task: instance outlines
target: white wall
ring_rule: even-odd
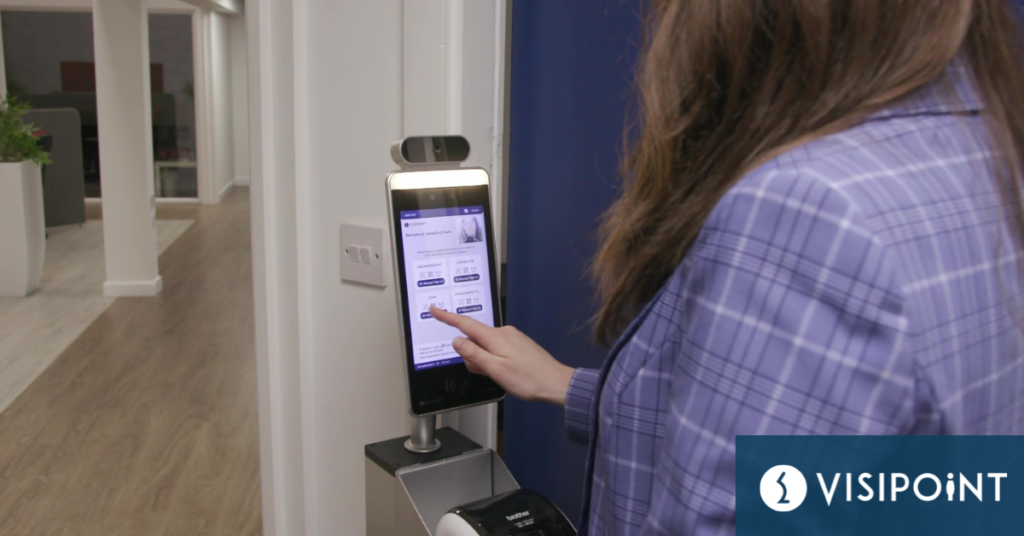
[[[250,181],[249,154],[249,133],[246,36],[246,22],[244,17],[239,16],[230,18],[230,55],[231,77],[232,125],[233,147],[233,174],[236,185],[248,185]]]
[[[475,81],[466,85],[445,68],[419,71],[406,64],[411,27],[426,22],[408,15],[427,1],[457,7],[422,35],[440,55],[465,18],[480,15],[457,0],[376,0],[372,2],[339,2],[332,0],[254,0],[247,5],[250,69],[250,118],[258,362],[260,366],[261,443],[266,534],[364,534],[364,444],[407,434],[409,425],[392,273],[387,263],[385,290],[340,282],[339,226],[344,222],[387,228],[384,179],[394,166],[388,148],[421,118],[422,133],[465,132],[473,144],[474,164],[493,165],[494,129],[495,72],[472,59],[457,59]],[[496,18],[484,21],[483,42],[466,42],[466,49],[489,48],[494,56]],[[429,99],[408,99],[412,90],[422,90]],[[466,108],[462,101],[476,103],[477,108]],[[452,98],[454,90],[466,98]]]
[[[230,21],[228,16],[215,12],[210,12],[210,74],[212,105],[212,127],[214,185],[219,198],[232,186],[234,178],[234,160],[233,121],[231,47]]]
[[[294,146],[294,93],[292,31],[292,0],[250,0],[246,10],[248,49],[250,135],[253,149],[251,153],[251,205],[255,320],[259,413],[263,531],[266,536],[301,536],[306,534],[306,466],[303,447],[311,443],[302,410],[311,395],[303,387],[302,358],[298,340],[298,274],[296,245],[295,165]]]
[[[402,136],[402,1],[344,2],[309,0],[305,23],[307,66],[298,61],[308,100],[297,95],[296,103],[309,108],[296,110],[300,129],[297,133],[299,227],[300,288],[309,314],[306,337],[311,358],[314,398],[312,419],[315,424],[312,462],[316,470],[315,522],[310,534],[363,534],[365,518],[363,445],[408,433],[407,408],[393,284],[384,290],[339,282],[339,226],[344,222],[387,228],[384,180],[395,167],[389,156],[390,143]],[[389,264],[385,281],[393,282]],[[303,161],[309,174],[303,177]]]

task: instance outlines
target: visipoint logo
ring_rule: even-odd
[[[806,497],[807,491],[807,483],[802,473],[794,467],[786,465],[777,465],[768,470],[762,477],[760,483],[760,494],[762,499],[770,509],[780,512],[789,512],[800,506]]]
[[[871,536],[904,536],[908,534],[928,534],[932,536],[962,536],[966,534],[1021,534],[1021,507],[1024,503],[1024,481],[1016,482],[1024,472],[1024,436],[736,436],[735,472],[736,536],[791,536],[795,534],[843,534]]]
[[[880,502],[897,502],[898,494],[912,487],[913,495],[919,500],[925,502],[934,501],[944,494],[949,502],[964,502],[966,497],[971,496],[979,502],[984,502],[985,476],[991,481],[994,501],[1001,502],[1001,481],[1008,477],[1007,473],[978,473],[973,480],[960,473],[958,483],[953,473],[949,473],[945,483],[938,477],[929,473],[923,473],[912,479],[904,473],[877,474],[877,494],[871,481],[876,475],[865,473],[855,476],[850,473],[835,473],[828,485],[823,473],[816,473],[827,505],[831,507],[841,480],[845,476],[845,502],[853,502],[854,498],[861,502],[876,500]],[[774,511],[787,512],[794,510],[804,502],[807,492],[807,483],[802,473],[794,467],[786,465],[777,465],[765,472],[760,481],[760,495],[765,504]],[[863,492],[855,495],[853,481],[858,483]],[[887,500],[886,486],[888,482],[889,496]]]

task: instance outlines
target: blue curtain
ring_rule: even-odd
[[[606,352],[591,341],[588,319],[594,312],[594,292],[585,271],[595,249],[598,218],[616,196],[615,182],[633,66],[640,37],[638,1],[611,0],[546,1],[517,0],[513,8],[510,105],[510,142],[508,212],[507,322],[518,327],[562,361],[573,366],[599,367]],[[505,460],[521,485],[553,499],[572,519],[578,516],[586,449],[568,441],[563,428],[563,410],[540,403],[526,403],[510,398],[506,402],[504,428]]]

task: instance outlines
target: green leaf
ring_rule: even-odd
[[[0,162],[13,162],[30,161],[40,165],[46,165],[52,163],[48,153],[42,149],[39,138],[34,134],[40,130],[31,125],[24,123],[22,117],[30,108],[29,104],[10,94],[5,100],[0,101]]]

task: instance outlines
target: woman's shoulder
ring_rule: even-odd
[[[898,116],[887,114],[864,122],[850,129],[820,138],[780,154],[748,173],[722,198],[725,205],[750,197],[783,196],[792,204],[813,205],[804,209],[842,217],[856,216],[867,228],[879,229],[889,226],[892,220],[904,217],[907,211],[932,211],[932,206],[954,196],[963,196],[969,178],[978,178],[988,174],[988,164],[992,157],[981,118],[973,115],[925,114]]]
[[[892,238],[886,215],[921,203],[908,184],[909,171],[928,167],[928,160],[911,150],[911,144],[895,133],[893,124],[882,127],[858,127],[816,140],[778,155],[750,172],[729,189],[712,210],[687,258],[692,269],[707,264],[717,269],[777,273],[782,270],[799,279],[813,280],[836,277],[851,280],[862,276],[856,272],[867,256],[880,263]]]

